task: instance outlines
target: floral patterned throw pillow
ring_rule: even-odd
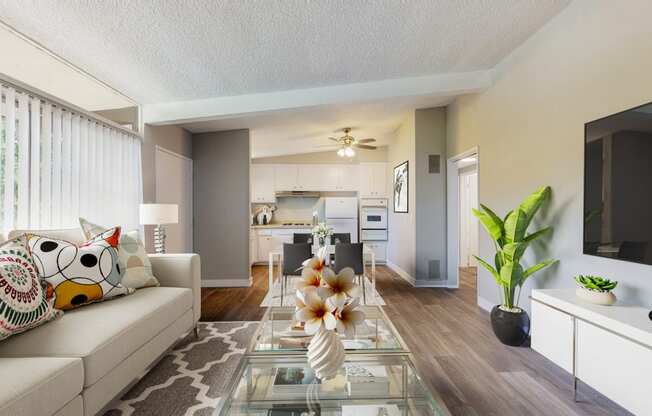
[[[127,287],[136,289],[146,287],[155,286],[159,286],[159,282],[153,274],[150,260],[137,230],[121,233],[118,248],[118,254],[119,264],[124,274],[122,284]],[[79,222],[85,237],[89,239],[96,235],[106,232],[107,228],[90,222],[84,218],[80,218]]]
[[[54,309],[53,291],[49,290],[47,284],[41,281],[27,243],[27,235],[22,235],[0,245],[0,340],[43,324],[61,315],[61,311]]]
[[[120,227],[116,227],[96,236],[83,244],[79,245],[63,240],[54,239],[37,235],[28,235],[28,244],[31,250],[40,277],[53,287],[55,299],[55,308],[65,310],[70,309],[93,302],[102,301],[116,296],[130,294],[134,290],[125,287],[121,283],[123,273],[118,263],[118,253],[117,248],[120,235]]]

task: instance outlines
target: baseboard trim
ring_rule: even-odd
[[[416,279],[408,273],[405,271],[399,266],[392,262],[388,260],[387,261],[386,265],[395,272],[402,278],[412,285],[412,286],[416,286]]]
[[[477,298],[477,303],[480,308],[487,311],[487,312],[491,312],[492,308],[495,306],[494,303],[486,299],[479,296]]]
[[[253,282],[253,277],[251,276],[247,279],[201,279],[201,286],[204,287],[216,288],[219,287],[248,287],[252,286]]]

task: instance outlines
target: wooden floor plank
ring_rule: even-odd
[[[488,313],[477,306],[476,279],[476,268],[460,269],[460,289],[414,288],[387,267],[379,266],[377,270],[377,289],[388,305],[384,309],[415,356],[415,364],[428,387],[440,397],[454,416],[501,416],[554,415],[585,416],[630,415],[625,410],[585,385],[581,385],[578,403],[572,400],[570,375],[528,347],[517,348],[504,346],[495,337],[491,329]],[[253,285],[248,288],[202,288],[202,321],[216,321],[261,320],[265,309],[259,306],[267,291],[267,268],[263,266],[252,267]]]

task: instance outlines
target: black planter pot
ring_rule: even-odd
[[[519,312],[510,312],[500,309],[499,305],[495,305],[491,312],[491,322],[493,331],[496,336],[503,344],[511,346],[521,346],[528,339],[530,328],[530,320],[527,312],[522,310]]]

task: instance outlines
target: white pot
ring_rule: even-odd
[[[611,292],[602,292],[590,290],[581,287],[576,288],[576,294],[579,298],[591,303],[601,305],[611,305],[615,303],[617,299],[615,295]]]
[[[329,379],[335,376],[344,363],[345,355],[345,351],[342,343],[338,335],[333,331],[326,330],[322,328],[313,338],[308,346],[307,354],[309,366],[315,371],[315,375],[321,380]]]

